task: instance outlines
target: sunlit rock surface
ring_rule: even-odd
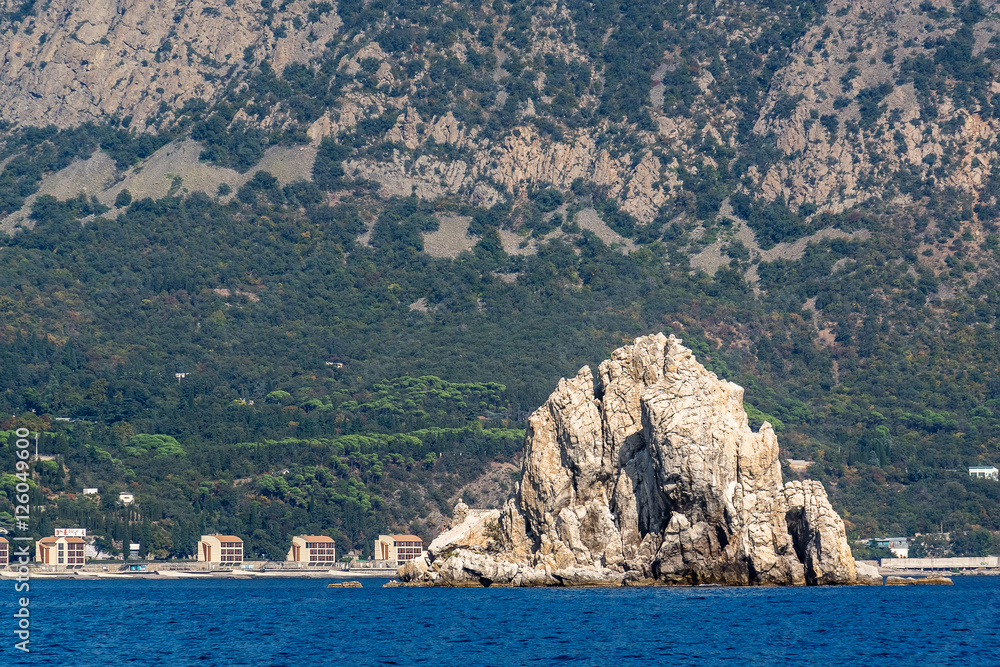
[[[522,482],[501,510],[471,512],[462,505],[455,526],[431,543],[427,559],[400,569],[401,581],[415,585],[470,586],[638,585],[663,584],[786,585],[875,583],[869,572],[858,573],[842,524],[818,481],[782,483],[776,435],[767,422],[756,432],[751,431],[743,405],[743,389],[708,372],[677,339],[659,334],[640,338],[614,352],[600,367],[597,382],[587,366],[571,379],[562,379],[545,404],[531,415],[525,443]]]

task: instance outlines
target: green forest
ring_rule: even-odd
[[[41,451],[57,458],[39,463],[33,497],[45,508],[34,527],[42,535],[55,525],[83,525],[115,541],[141,538],[144,550],[160,558],[189,555],[201,531],[245,534],[252,554],[281,553],[291,533],[330,532],[343,550],[364,549],[378,531],[408,529],[431,538],[430,514],[448,515],[453,497],[492,462],[517,461],[525,415],[542,402],[558,380],[638,335],[662,330],[680,335],[710,369],[744,386],[751,421],[770,420],[778,429],[785,456],[815,461],[808,474],[824,481],[854,536],[1000,530],[1000,485],[967,477],[965,466],[997,461],[1000,389],[996,291],[986,279],[946,302],[935,296],[941,278],[921,268],[898,218],[861,210],[831,222],[872,231],[867,240],[826,240],[809,246],[802,259],[760,264],[760,297],[753,300],[737,260],[711,277],[687,266],[684,237],[666,226],[661,237],[626,255],[586,231],[541,243],[537,255],[509,256],[496,235],[515,212],[376,197],[359,189],[331,207],[310,182],[279,186],[264,176],[250,182],[257,192],[225,204],[201,194],[134,201],[114,220],[89,201],[39,197],[32,210],[35,228],[6,238],[0,252],[0,384],[7,469],[13,471],[13,428],[41,431]],[[474,248],[452,260],[422,253],[422,233],[434,229],[441,211],[471,215]],[[8,494],[0,521],[10,521],[14,477],[0,478]],[[840,323],[827,339],[820,337],[813,322],[821,317]],[[135,492],[138,504],[127,509],[116,502],[118,491]],[[371,225],[370,246],[357,241],[364,226]],[[98,487],[100,499],[80,495],[82,487]],[[421,298],[429,308],[410,309]]]

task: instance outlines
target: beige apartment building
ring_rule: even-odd
[[[240,565],[243,561],[243,539],[230,535],[203,535],[197,546],[197,561],[226,565]]]
[[[285,561],[305,564],[309,566],[330,566],[336,562],[335,549],[335,542],[333,538],[326,536],[302,535],[292,537],[292,544]]]
[[[61,536],[54,536],[41,539],[36,544],[36,562],[47,565],[70,567],[77,567],[85,565],[85,540],[79,537]]]
[[[5,567],[9,565],[9,543],[7,539],[3,537],[0,537],[0,567]]]
[[[420,556],[423,551],[423,543],[420,537],[413,535],[380,535],[375,543],[374,554],[374,559],[394,563],[397,567]]]

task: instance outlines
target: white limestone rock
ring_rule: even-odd
[[[776,435],[767,422],[756,432],[751,431],[743,406],[743,389],[708,372],[676,338],[659,334],[640,338],[615,352],[600,367],[597,388],[590,368],[584,368],[572,379],[562,379],[546,403],[531,415],[526,435],[522,482],[502,510],[487,512],[455,508],[466,519],[431,543],[427,572],[401,572],[402,581],[417,585],[641,585],[652,584],[803,585],[871,583],[871,572],[857,569],[842,524],[818,481],[782,483]]]
[[[872,565],[855,561],[855,566],[857,574],[857,583],[863,585],[883,585],[883,579],[877,567]]]
[[[491,527],[494,535],[498,529],[498,520],[501,514],[499,510],[478,511],[465,508],[464,512],[456,508],[456,514],[462,517],[461,522],[434,539],[428,548],[428,554],[433,558],[439,558],[449,553],[461,549],[484,550],[489,546]]]

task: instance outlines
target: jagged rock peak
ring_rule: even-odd
[[[414,585],[617,585],[718,583],[732,585],[783,584],[787,585],[875,583],[867,569],[859,575],[842,524],[819,482],[782,482],[776,435],[768,423],[753,433],[743,407],[743,389],[705,369],[679,339],[661,334],[642,337],[616,351],[600,365],[597,387],[589,367],[582,368],[573,379],[563,379],[545,403],[531,415],[526,433],[522,481],[501,511],[467,512],[466,518],[431,544],[428,558],[400,569],[401,580]]]

